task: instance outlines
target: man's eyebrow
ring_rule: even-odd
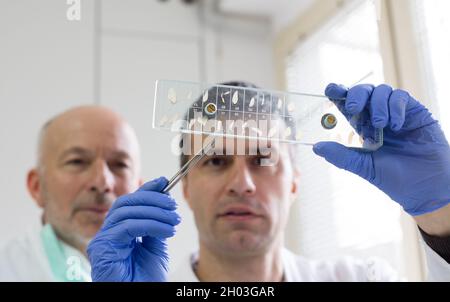
[[[112,152],[112,156],[116,158],[126,159],[130,159],[132,158],[128,152],[120,150],[116,151],[114,151]]]
[[[67,156],[72,154],[79,155],[84,155],[84,156],[88,155],[92,155],[93,152],[82,147],[78,147],[76,146],[70,148],[66,150],[61,154],[61,158],[63,158]],[[119,158],[123,158],[127,159],[131,158],[131,157],[128,152],[120,150],[118,151],[113,151],[112,153],[112,157]]]
[[[273,147],[256,147],[258,148],[253,148],[245,150],[245,154],[241,154],[244,155],[250,155],[248,156],[254,155],[261,156],[261,155],[265,156],[269,155],[273,152],[278,152],[278,149]],[[232,156],[239,155],[234,153],[231,154],[227,154],[227,150],[225,146],[224,148],[219,148],[213,149],[211,154],[207,154],[210,156]],[[221,153],[217,152],[221,151]]]
[[[80,147],[72,147],[66,150],[61,154],[60,158],[63,158],[71,154],[82,155],[90,155],[91,153],[91,152],[84,148]]]
[[[275,153],[279,150],[268,147],[260,147],[251,150],[248,152],[252,152],[251,155],[263,156],[267,156],[271,154],[271,153]]]

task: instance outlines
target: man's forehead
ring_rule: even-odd
[[[77,115],[73,114],[68,116],[62,116],[57,118],[48,125],[48,135],[53,136],[63,134],[76,134],[85,135],[94,134],[98,132],[115,132],[122,127],[122,123],[118,120],[114,120],[109,118],[105,118],[100,116],[94,115],[79,114]]]
[[[267,155],[271,153],[277,153],[285,147],[278,140],[263,139],[233,138],[219,136],[213,137],[214,141],[214,147],[206,154],[210,155],[214,154],[221,155],[260,155],[258,154]],[[189,135],[190,142],[183,142],[184,147],[182,151],[186,155],[190,155],[197,154],[208,141],[211,139],[204,135]]]
[[[118,117],[108,111],[104,110],[104,116],[102,116],[102,110],[93,109],[95,110],[86,110],[79,112],[75,111],[59,116],[49,123],[43,134],[42,143],[42,148],[47,149],[46,152],[56,152],[60,154],[69,150],[75,151],[88,150],[95,153],[99,151],[119,154],[138,155],[138,143],[135,135],[131,127]]]
[[[66,123],[56,123],[49,128],[47,134],[47,140],[53,145],[69,145],[75,143],[81,144],[104,145],[127,145],[128,141],[130,141],[130,136],[124,128],[119,125],[111,125],[99,123],[92,123],[80,121],[74,121]]]

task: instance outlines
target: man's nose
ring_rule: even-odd
[[[232,195],[243,196],[249,196],[255,193],[256,187],[252,174],[245,160],[236,160],[232,168],[232,173],[230,173],[230,179],[228,183],[228,189],[227,187],[228,194]]]
[[[113,187],[114,183],[114,177],[108,165],[105,161],[99,160],[94,165],[92,168],[91,179],[90,178],[89,189],[90,191],[103,194],[112,192]]]

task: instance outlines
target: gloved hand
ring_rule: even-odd
[[[92,268],[92,281],[165,281],[168,267],[168,258],[165,239],[174,235],[176,225],[180,222],[180,218],[175,211],[176,207],[176,201],[168,195],[160,193],[167,183],[167,179],[160,178],[145,184],[134,193],[122,196],[114,203],[107,216],[101,229],[89,245],[87,251]]]
[[[331,84],[326,89],[325,93],[349,120],[355,114],[361,114],[373,127],[384,128],[384,144],[379,150],[369,153],[345,147],[333,142],[320,142],[313,147],[314,152],[339,168],[349,171],[365,179],[388,195],[393,200],[401,205],[408,214],[416,216],[436,211],[450,203],[450,148],[438,122],[432,118],[431,114],[428,110],[405,91],[393,89],[386,85],[375,87],[371,85],[359,85],[349,90],[342,86]],[[356,129],[360,133],[368,129]],[[339,100],[346,97],[345,101]]]

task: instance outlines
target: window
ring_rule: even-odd
[[[309,148],[304,148],[301,154],[301,174],[300,197],[297,203],[295,222],[293,228],[300,239],[294,248],[307,257],[327,259],[347,255],[365,258],[375,256],[385,259],[404,276],[406,264],[404,262],[402,243],[402,230],[400,220],[401,209],[384,194],[361,178],[331,166],[315,156]],[[333,82],[351,86],[362,81],[378,84],[383,82],[383,65],[379,47],[379,37],[376,8],[372,1],[353,1],[343,7],[341,11],[319,29],[299,41],[285,62],[285,74],[288,91],[315,93],[322,93],[328,83]]]
[[[450,77],[450,17],[447,15],[450,10],[450,1],[446,0],[435,0],[431,1],[419,0],[414,0],[413,11],[413,17],[416,28],[418,34],[416,43],[420,46],[421,62],[421,73],[422,79],[426,84],[426,92],[429,99],[439,110],[432,113],[438,118],[450,115],[450,103],[446,91]],[[439,118],[445,132],[450,134],[450,122],[446,119]]]

